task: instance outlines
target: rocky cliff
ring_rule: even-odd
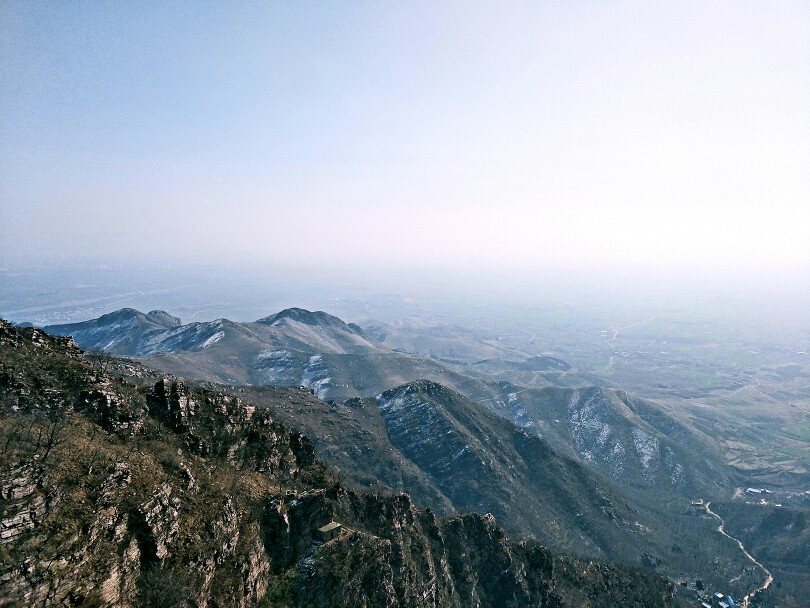
[[[310,440],[236,397],[189,387],[174,377],[144,382],[153,374],[134,364],[86,357],[68,338],[55,338],[33,328],[15,328],[0,320],[0,606],[60,605],[77,606],[432,606],[670,606],[675,604],[671,585],[654,573],[554,555],[537,543],[510,539],[492,516],[470,514],[444,520],[415,506],[406,494],[352,492],[317,459]],[[336,538],[324,538],[318,529],[331,520],[342,523]]]

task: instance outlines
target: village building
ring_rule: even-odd
[[[332,521],[318,529],[319,534],[323,543],[338,537],[342,529],[342,525],[339,522]]]

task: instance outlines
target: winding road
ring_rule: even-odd
[[[766,575],[766,580],[762,585],[749,593],[745,596],[740,604],[740,608],[748,608],[750,600],[758,593],[768,588],[774,579],[770,571],[761,563],[755,559],[745,547],[740,540],[726,533],[724,529],[724,521],[722,517],[710,509],[710,502],[706,502],[705,506],[706,512],[716,518],[720,523],[717,531],[724,536],[736,542],[740,549],[748,559],[761,569]]]

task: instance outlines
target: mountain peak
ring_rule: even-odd
[[[146,314],[151,320],[167,327],[178,327],[182,325],[181,319],[168,313],[168,312],[161,310],[153,310]]]
[[[363,335],[361,328],[354,324],[348,324],[339,318],[322,311],[311,311],[301,308],[294,307],[285,309],[274,314],[257,320],[256,323],[267,325],[274,325],[286,319],[312,326],[316,326],[340,329],[352,333],[359,335]]]
[[[128,307],[126,307],[100,316],[97,320],[110,321],[131,319],[144,316],[144,313],[136,309]]]

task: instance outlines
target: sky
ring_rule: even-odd
[[[137,2],[39,3],[0,1],[0,267],[19,267],[29,263],[120,260],[325,268],[373,272],[472,269],[518,273],[577,270],[604,273],[784,275],[806,283],[810,274],[810,3],[800,2],[586,2]]]

